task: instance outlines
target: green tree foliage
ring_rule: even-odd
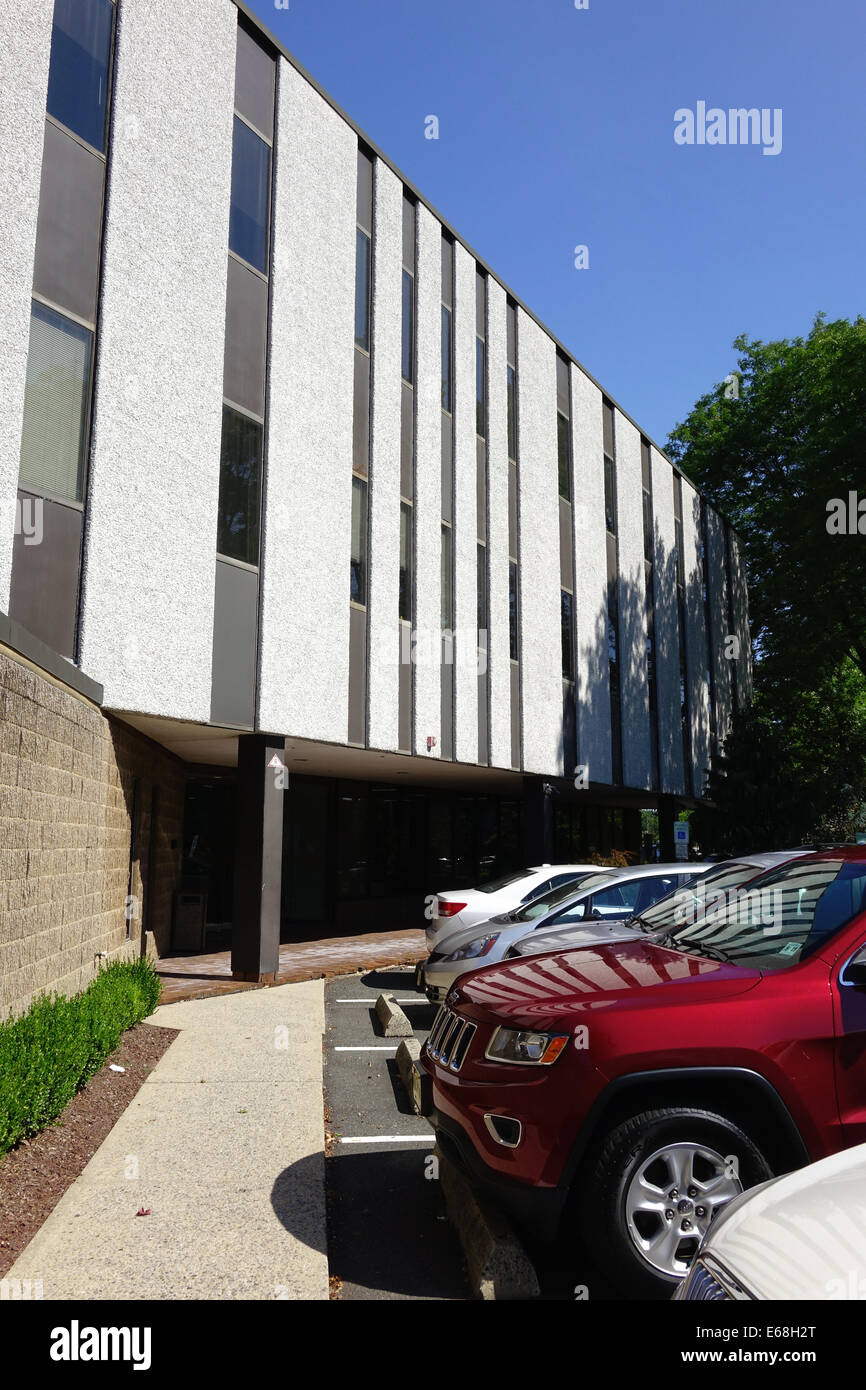
[[[669,440],[668,451],[738,530],[744,543],[755,666],[754,706],[737,719],[721,758],[716,760],[708,790],[719,811],[702,815],[703,843],[722,849],[771,848],[817,839],[848,838],[859,820],[866,793],[866,332],[866,319],[827,321],[819,315],[807,337],[766,343],[737,338],[738,372],[702,398]]]

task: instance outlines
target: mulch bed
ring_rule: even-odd
[[[0,1278],[4,1275],[45,1221],[69,1186],[80,1174],[176,1036],[179,1030],[152,1025],[139,1025],[130,1029],[102,1068],[72,1100],[58,1121],[0,1158]],[[125,1067],[124,1073],[111,1071],[110,1063]]]

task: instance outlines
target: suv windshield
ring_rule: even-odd
[[[703,915],[695,922],[671,932],[665,942],[674,948],[768,970],[784,969],[815,954],[830,937],[866,907],[866,861],[824,860],[811,862],[799,860],[756,878],[747,887],[718,890],[716,902],[709,898]]]
[[[639,920],[650,931],[677,927],[694,922],[708,904],[714,901],[716,893],[739,885],[759,876],[761,870],[757,866],[739,863],[728,864],[704,875],[698,875],[686,885],[669,893],[642,913]]]

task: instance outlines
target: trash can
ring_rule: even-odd
[[[203,951],[205,947],[207,911],[207,893],[179,890],[175,895],[172,937],[172,950],[177,953],[185,953]]]

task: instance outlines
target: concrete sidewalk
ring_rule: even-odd
[[[317,980],[160,1007],[149,1021],[182,1030],[89,1163],[11,1269],[6,1278],[42,1280],[44,1299],[324,1299],[328,1298],[322,1081],[323,981]]]

